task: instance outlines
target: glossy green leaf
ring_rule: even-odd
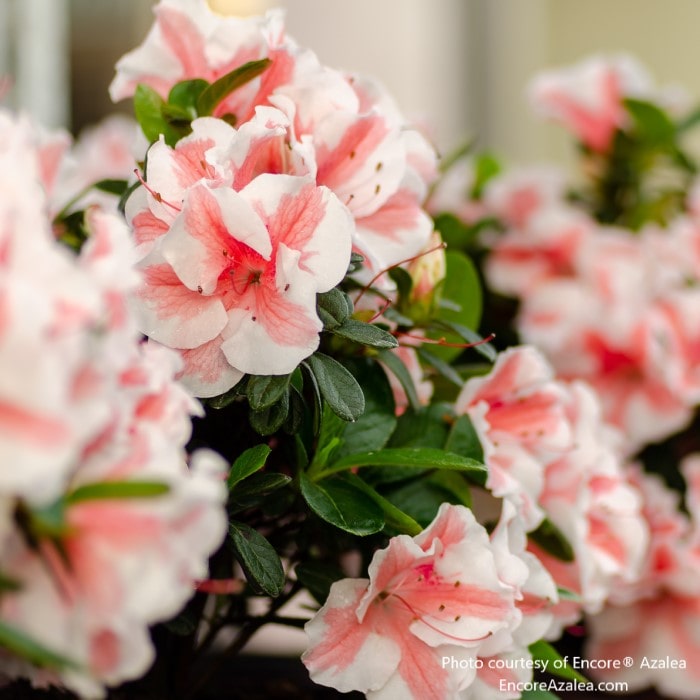
[[[346,294],[335,287],[327,292],[317,295],[317,313],[324,326],[324,330],[332,330],[338,327],[346,321],[352,312],[352,302]]]
[[[398,355],[390,350],[385,350],[379,353],[378,358],[385,367],[394,375],[401,385],[405,392],[411,407],[415,410],[419,410],[421,406],[415,385],[411,376],[405,365]]]
[[[229,527],[230,541],[235,555],[245,573],[247,579],[251,586],[256,592],[263,593],[272,597],[277,597],[284,590],[285,576],[280,557],[270,543],[259,533],[254,529],[243,523],[232,521]]]
[[[77,487],[65,497],[65,503],[72,504],[93,500],[131,499],[152,498],[168,494],[171,488],[167,483],[152,481],[106,481],[87,484]]]
[[[15,655],[26,660],[33,665],[42,668],[46,668],[59,671],[67,669],[78,668],[78,664],[63,655],[53,651],[35,641],[30,637],[0,620],[0,646]]]
[[[472,422],[468,415],[462,415],[456,419],[449,433],[445,446],[446,450],[468,457],[482,463],[484,462],[484,455],[482,446]]]
[[[264,465],[271,451],[270,447],[265,444],[260,444],[244,451],[234,462],[230,470],[227,482],[229,490],[233,489],[239,482],[261,469]]]
[[[315,484],[306,474],[302,474],[300,479],[301,493],[310,507],[320,518],[341,529],[357,536],[365,536],[381,531],[385,523],[383,510],[377,503],[367,497],[365,493],[338,475]]]
[[[193,79],[180,82],[173,86],[168,96],[168,103],[189,111],[192,119],[199,115],[196,108],[197,102],[203,91],[211,85],[206,80],[200,79]]]
[[[453,418],[453,408],[450,404],[440,402],[431,404],[416,411],[409,408],[398,420],[397,426],[388,443],[390,447],[424,447],[443,448],[448,435],[449,426]]]
[[[357,381],[345,367],[331,357],[317,352],[306,360],[316,380],[320,393],[329,406],[338,416],[347,421],[353,421],[360,417],[365,410],[365,402],[362,390]]]
[[[253,410],[258,411],[268,408],[282,399],[283,394],[287,392],[290,382],[291,375],[250,375],[246,388],[246,395],[250,405]]]
[[[196,107],[198,115],[203,116],[212,115],[216,107],[229,95],[234,91],[260,75],[271,65],[272,61],[266,58],[260,60],[248,62],[221,77],[202,91],[197,100]]]
[[[354,423],[345,423],[343,442],[335,455],[339,458],[348,454],[384,448],[390,438],[397,424],[393,391],[383,368],[375,360],[364,358],[356,358],[347,362],[346,366],[363,388],[365,400],[365,411]]]
[[[384,513],[385,525],[385,529],[390,530],[392,534],[406,534],[414,536],[420,533],[423,529],[420,523],[408,514],[400,509],[393,503],[382,495],[362,479],[355,475],[350,473],[345,473],[341,476],[345,481],[364,493],[380,507]]]
[[[373,466],[382,467],[408,467],[416,469],[446,469],[464,472],[477,479],[482,480],[486,472],[486,467],[475,460],[471,459],[439,449],[429,448],[387,448],[380,450],[346,456],[338,460],[321,473],[316,475],[317,480],[330,474],[361,467]]]
[[[157,141],[162,133],[168,145],[174,146],[180,138],[188,133],[189,129],[178,129],[163,116],[163,109],[166,103],[155,90],[143,84],[138,84],[134,94],[134,110],[136,119],[149,142]]]
[[[264,409],[257,411],[251,408],[249,412],[249,419],[251,427],[262,436],[270,435],[279,430],[286,421],[290,405],[289,392],[284,392],[279,401]]]
[[[348,318],[340,325],[332,329],[332,333],[361,344],[381,349],[395,348],[398,347],[398,342],[395,337],[388,332],[372,324],[362,322],[354,319]]]
[[[255,473],[244,480],[230,493],[228,508],[230,514],[235,513],[265,504],[269,495],[287,486],[292,480],[290,476],[276,472],[269,473]]]
[[[457,251],[447,251],[445,256],[447,273],[442,288],[442,298],[452,303],[453,308],[441,308],[438,314],[439,319],[451,323],[455,323],[470,329],[478,328],[482,311],[482,294],[481,285],[477,270],[471,260],[463,254]],[[463,349],[436,345],[432,345],[431,352],[448,362],[461,354]],[[461,343],[464,339],[454,332],[438,333],[432,331],[428,335],[432,338],[444,337],[448,343]]]

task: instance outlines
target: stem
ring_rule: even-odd
[[[271,601],[270,609],[264,615],[248,619],[244,622],[235,638],[218,656],[201,675],[199,679],[192,683],[185,696],[191,700],[196,697],[199,691],[203,688],[222,666],[226,661],[241,651],[257,631],[266,624],[280,620],[292,620],[296,618],[277,617],[276,612],[297,594],[303,588],[299,582],[294,582],[288,592]],[[205,639],[209,645],[228,622],[224,617],[224,623],[218,628],[209,641],[211,630]],[[288,622],[282,624],[292,624]]]

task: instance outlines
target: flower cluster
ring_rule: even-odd
[[[437,183],[436,153],[377,83],[326,66],[286,34],[282,12],[247,19],[218,14],[206,0],[160,0],[144,43],[120,59],[110,91],[115,101],[131,97],[141,137],[129,121],[109,120],[76,142],[0,111],[0,597],[0,673],[3,681],[26,675],[36,685],[58,684],[86,698],[105,696],[121,682],[146,676],[137,686],[166,697],[202,686],[211,669],[207,652],[224,637],[223,657],[236,653],[267,622],[304,629],[302,660],[314,682],[383,699],[518,700],[517,688],[549,666],[569,680],[578,678],[550,645],[581,620],[590,632],[588,654],[601,658],[673,654],[697,659],[700,487],[700,445],[683,448],[687,514],[667,486],[647,474],[649,455],[635,450],[686,425],[699,401],[700,185],[692,185],[695,167],[679,143],[682,129],[640,68],[627,58],[599,59],[537,78],[530,93],[543,114],[566,124],[579,139],[588,180],[574,192],[559,171],[543,167],[502,173],[489,155],[471,170],[449,169]],[[650,682],[678,697],[697,697],[691,671],[678,675],[639,667],[617,675],[636,689]],[[494,290],[521,300],[517,318],[480,282],[483,276]],[[503,328],[507,346],[497,353],[492,341]],[[674,171],[660,186],[657,168]],[[162,671],[178,665],[177,681]]]
[[[483,269],[496,309],[503,309],[502,296],[516,297],[519,307],[503,323],[513,325],[520,338],[538,348],[566,385],[562,409],[568,423],[570,443],[538,471],[528,441],[537,429],[542,440],[556,436],[562,415],[552,413],[552,389],[523,382],[508,401],[488,399],[488,378],[467,381],[483,393],[481,405],[467,405],[484,448],[493,493],[519,503],[524,511],[557,526],[576,554],[570,563],[542,549],[535,530],[530,546],[561,588],[578,593],[578,600],[563,599],[554,609],[555,622],[548,634],[554,637],[586,611],[587,654],[600,662],[597,677],[628,682],[630,692],[652,685],[672,697],[698,697],[692,670],[697,661],[697,453],[696,431],[698,342],[699,236],[696,167],[682,139],[694,116],[682,115],[680,99],[655,88],[642,68],[627,56],[593,57],[571,68],[546,72],[533,81],[529,94],[538,113],[563,124],[577,138],[584,176],[577,185],[568,184],[564,172],[552,167],[519,167],[501,173],[492,161],[487,178],[478,181],[479,161],[464,161],[440,183],[430,202],[434,212],[451,212],[467,234],[480,235],[487,253]],[[679,494],[648,469],[662,473],[669,484],[686,487],[685,513]],[[502,411],[505,429],[496,429]],[[497,368],[513,350],[500,356]]]
[[[5,649],[21,649],[28,639],[39,645],[32,661],[46,669],[37,673],[26,663],[8,658],[2,663],[5,674],[30,674],[38,684],[57,679],[88,697],[98,695],[102,686],[142,675],[154,656],[147,626],[173,616],[194,593],[194,581],[207,577],[207,557],[220,545],[224,530],[222,463],[214,453],[201,453],[188,468],[184,446],[191,432],[190,417],[202,409],[173,379],[180,361],[171,351],[141,343],[128,309],[127,296],[138,283],[128,231],[119,217],[95,208],[86,211],[84,224],[90,238],[77,256],[56,241],[48,215],[49,203],[42,176],[42,136],[26,121],[0,113],[0,233],[0,300],[2,311],[0,350],[4,371],[0,376],[0,449],[4,466],[0,479],[2,514],[0,529],[1,571],[0,622]]]
[[[692,698],[697,696],[697,672],[694,663],[700,653],[698,645],[699,611],[700,533],[698,515],[700,456],[693,453],[684,459],[680,468],[687,482],[686,504],[687,514],[680,511],[678,494],[670,490],[656,477],[644,474],[637,467],[630,476],[639,486],[644,496],[644,514],[651,532],[651,539],[641,575],[633,584],[619,587],[611,597],[608,605],[599,615],[591,617],[587,653],[591,658],[615,660],[630,656],[638,661],[631,667],[610,668],[597,673],[601,678],[627,681],[631,692],[653,684],[668,697]],[[645,658],[653,661],[645,664],[640,661]]]
[[[181,351],[185,365],[182,379],[195,395],[206,397],[222,394],[246,375],[286,375],[317,349],[322,324],[316,312],[316,294],[329,291],[345,277],[352,249],[363,256],[365,279],[421,251],[433,226],[421,206],[434,169],[434,152],[417,131],[406,129],[402,116],[380,85],[324,67],[310,50],[301,49],[285,34],[281,15],[275,11],[264,18],[244,19],[216,16],[204,1],[186,3],[171,1],[161,2],[156,9],[156,22],[143,45],[120,60],[110,93],[116,100],[133,94],[137,84],[151,87],[164,99],[192,79],[215,82],[255,61],[261,74],[216,103],[209,118],[194,119],[190,134],[171,147],[163,138],[149,150],[146,171],[147,188],[139,189],[128,203],[128,217],[145,256],[142,262],[146,283],[139,296],[142,331],[158,342]]]

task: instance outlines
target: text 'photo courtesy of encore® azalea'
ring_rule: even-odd
[[[136,120],[113,116],[76,138],[0,109],[0,697],[208,700],[213,697],[301,697],[357,691],[377,700],[553,700],[559,682],[595,697],[653,687],[670,698],[700,698],[699,386],[700,168],[680,138],[700,117],[663,90],[628,56],[597,57],[535,78],[528,93],[537,111],[572,132],[583,160],[583,184],[569,186],[567,175],[551,165],[505,169],[494,156],[464,151],[440,161],[427,137],[409,123],[386,90],[373,79],[329,68],[286,33],[284,12],[272,10],[260,18],[225,15],[213,0],[159,0],[143,43],[120,59],[109,92],[115,101],[132,100]],[[272,651],[264,627],[291,629],[295,671],[252,678],[253,664],[232,665],[252,639],[258,651]],[[645,661],[671,655],[675,664],[658,667]],[[591,679],[572,660],[589,661]],[[0,100],[11,85],[0,76]]]

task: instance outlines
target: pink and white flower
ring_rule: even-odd
[[[624,55],[607,57],[594,56],[568,68],[546,71],[537,76],[529,88],[530,98],[536,110],[544,116],[562,123],[585,145],[595,152],[609,151],[615,131],[624,125],[626,113],[622,101],[627,97],[641,97],[651,92],[651,82],[643,68],[631,57]]]
[[[0,453],[7,468],[0,471],[0,546],[3,574],[20,583],[18,591],[4,591],[0,604],[0,620],[42,645],[78,664],[56,672],[38,672],[20,659],[3,665],[7,673],[31,676],[35,682],[61,682],[83,695],[98,697],[105,686],[144,674],[154,654],[147,627],[174,615],[193,593],[195,581],[206,577],[208,557],[219,545],[226,529],[224,466],[219,456],[202,454],[188,468],[185,447],[191,432],[190,416],[202,408],[174,379],[180,360],[172,351],[142,343],[125,299],[138,282],[127,227],[115,216],[93,209],[85,215],[90,237],[77,257],[55,241],[51,229],[36,136],[29,125],[0,113],[0,332]],[[152,482],[164,493],[150,497],[123,497],[98,492],[115,482]],[[58,518],[51,533],[36,526],[45,508],[54,508]]]
[[[484,377],[470,379],[466,382],[455,403],[456,413],[470,416],[480,440],[489,472],[486,486],[496,496],[511,501],[524,521],[528,530],[535,529],[545,515],[537,503],[544,485],[544,459],[552,453],[562,453],[572,447],[572,429],[566,413],[566,392],[563,386],[555,382],[553,369],[536,349],[527,346],[510,349],[500,354],[491,372]]]
[[[322,325],[316,313],[316,294],[330,289],[344,277],[350,254],[351,221],[346,210],[328,189],[317,187],[311,178],[262,174],[238,192],[229,188],[213,188],[202,182],[188,190],[182,207],[156,249],[142,262],[145,282],[138,296],[141,327],[148,336],[165,345],[182,350],[185,365],[183,380],[197,396],[214,396],[229,389],[245,374],[288,374],[317,348]]]
[[[344,579],[333,584],[327,602],[305,628],[311,643],[302,658],[314,681],[346,692],[355,689],[363,691],[371,698],[456,698],[475,681],[476,657],[513,651],[513,635],[522,621],[522,612],[516,605],[528,576],[528,568],[524,561],[504,547],[504,542],[492,546],[486,532],[466,507],[444,504],[432,524],[413,539],[404,535],[393,538],[386,549],[376,552],[369,569],[369,579]],[[444,657],[463,660],[462,668],[450,669],[441,662]]]
[[[700,654],[700,555],[697,514],[699,456],[693,455],[684,460],[682,467],[688,486],[686,497],[690,518],[680,512],[678,498],[656,478],[638,473],[635,478],[645,495],[645,513],[651,532],[651,542],[640,581],[617,591],[611,604],[598,615],[589,619],[590,637],[586,652],[593,658],[613,660],[631,656],[635,663],[629,667],[620,662],[620,668],[595,672],[596,677],[627,682],[631,692],[653,685],[666,696],[680,698],[697,698],[698,672],[697,659]],[[661,661],[641,664],[644,657]],[[666,659],[675,659],[675,665],[667,663]]]

